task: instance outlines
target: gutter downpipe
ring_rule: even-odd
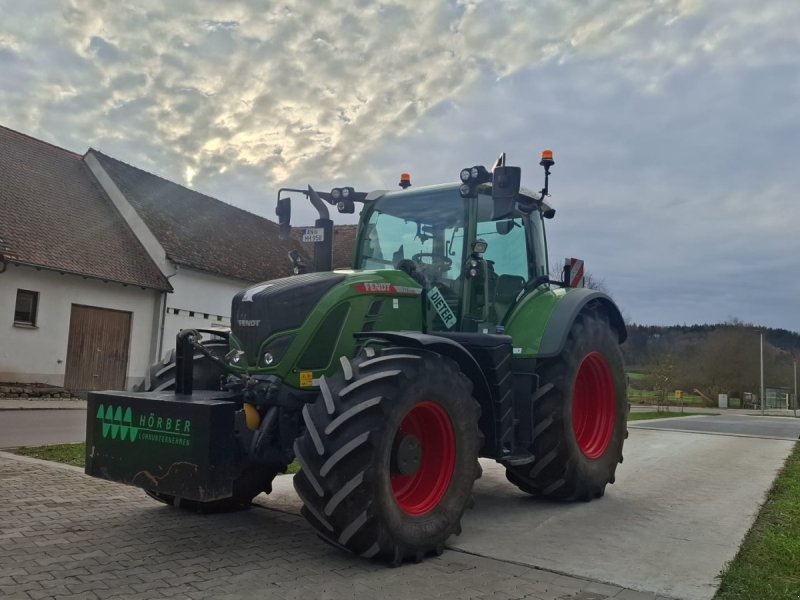
[[[165,328],[167,296],[168,291],[162,291],[161,296],[161,304],[159,324],[159,331],[156,355],[153,362],[160,360],[163,353],[163,341]],[[168,281],[178,273],[179,267],[178,265],[174,265],[174,272],[170,275],[165,275],[165,277]]]

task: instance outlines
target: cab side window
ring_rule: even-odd
[[[492,305],[494,321],[500,323],[511,305],[524,286],[529,277],[527,244],[524,224],[521,217],[478,223],[477,238],[485,240],[488,245],[484,258],[487,262],[489,281],[489,300]]]

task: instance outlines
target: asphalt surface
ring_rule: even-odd
[[[785,417],[771,417],[732,415],[722,414],[718,416],[698,416],[682,417],[678,419],[660,419],[629,422],[629,428],[659,430],[665,430],[747,436],[797,441],[800,436],[800,419]]]
[[[22,446],[30,446],[80,442],[85,440],[86,410],[6,410],[0,411],[0,448],[10,448]]]

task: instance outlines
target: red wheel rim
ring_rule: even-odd
[[[599,458],[607,449],[612,438],[616,417],[615,385],[609,365],[600,353],[592,352],[585,356],[578,370],[574,387],[572,406],[572,424],[575,437],[580,449],[585,456],[591,459]]]
[[[455,468],[456,455],[455,436],[450,418],[442,407],[430,401],[425,401],[413,407],[404,417],[397,434],[413,435],[420,441],[421,457],[419,468],[413,475],[407,476],[396,474],[391,475],[391,487],[397,505],[409,515],[418,516],[424,515],[436,508],[449,487]]]

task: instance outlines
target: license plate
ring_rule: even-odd
[[[306,228],[303,233],[302,240],[304,242],[320,242],[324,241],[324,228]]]

